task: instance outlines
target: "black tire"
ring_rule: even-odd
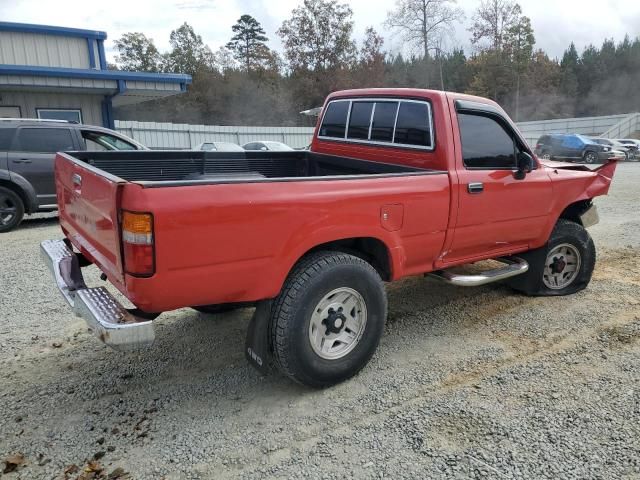
[[[208,305],[196,306],[190,307],[199,312],[209,314],[216,314],[225,313],[246,307],[249,305],[242,303],[229,303],[225,304],[220,304]]]
[[[17,227],[21,222],[24,216],[25,210],[24,204],[19,195],[12,190],[5,187],[0,187],[0,233],[7,232]]]
[[[592,151],[588,151],[584,153],[583,158],[584,163],[591,164],[599,163],[598,162],[598,155],[596,152]]]
[[[585,288],[590,283],[596,260],[596,252],[594,242],[585,228],[576,222],[564,219],[559,219],[551,234],[548,244],[544,247],[517,256],[529,261],[529,272],[512,278],[508,283],[511,287],[528,295],[537,296],[556,296],[572,294]],[[578,265],[575,275],[564,272],[565,268],[572,265],[561,253],[553,254],[554,250],[563,249],[563,245],[567,245],[569,249],[578,253]],[[546,273],[551,272],[566,276],[567,285],[549,286],[553,282]],[[567,262],[560,272],[555,272],[554,267],[557,262],[561,267],[563,262]]]
[[[272,354],[276,365],[283,374],[300,383],[315,388],[320,388],[334,385],[355,375],[367,364],[377,348],[387,316],[387,300],[384,285],[377,271],[363,259],[346,253],[324,251],[307,255],[294,267],[273,305],[270,326],[270,339]],[[333,359],[323,358],[315,351],[310,338],[312,317],[318,306],[330,296],[332,292],[339,289],[355,291],[366,308],[356,312],[355,307],[348,315],[356,316],[365,312],[362,328],[349,350],[342,357]],[[348,331],[347,319],[343,319],[343,330]],[[327,328],[325,335],[329,335]]]

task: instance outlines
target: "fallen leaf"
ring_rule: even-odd
[[[104,470],[103,469],[99,462],[95,461],[96,460],[92,460],[88,462],[86,467],[85,468],[85,472],[98,472],[102,470]]]
[[[62,346],[62,342],[53,342],[52,345],[55,348],[61,348]]]
[[[4,460],[5,466],[3,470],[4,474],[12,472],[16,470],[20,466],[25,464],[26,462],[24,455],[20,453],[16,453],[18,454],[11,455]]]
[[[67,475],[71,474],[76,473],[79,471],[79,467],[77,465],[73,464],[71,465],[70,465],[64,470],[64,474]]]
[[[107,480],[123,480],[129,478],[130,478],[128,472],[125,472],[123,468],[119,467],[115,469],[107,476]]]

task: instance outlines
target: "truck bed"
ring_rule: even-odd
[[[56,159],[56,180],[62,230],[74,247],[103,271],[111,282],[135,305],[145,311],[158,312],[194,305],[255,301],[276,296],[294,263],[308,251],[327,241],[364,242],[386,250],[391,265],[386,266],[389,279],[430,270],[442,247],[449,219],[450,181],[448,173],[303,151],[229,153],[177,151],[120,152],[61,152]],[[123,211],[149,213],[153,216],[155,272],[143,278],[126,273],[123,263],[121,221]]]
[[[73,157],[121,179],[148,187],[169,186],[183,186],[196,183],[205,184],[283,180],[319,177],[333,177],[346,178],[365,175],[400,175],[429,172],[418,168],[315,153],[308,151],[276,152],[250,151],[245,152],[167,151],[135,151],[127,152],[70,152]]]

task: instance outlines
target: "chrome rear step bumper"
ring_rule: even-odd
[[[141,319],[132,314],[126,309],[103,287],[89,288],[85,286],[81,274],[71,287],[61,271],[61,264],[70,261],[76,254],[61,240],[45,240],[41,245],[41,254],[52,273],[58,288],[67,302],[72,308],[75,314],[85,320],[90,331],[103,342],[116,350],[127,351],[137,350],[151,346],[155,338],[154,329],[152,321]]]
[[[460,274],[452,272],[448,270],[440,270],[429,273],[428,275],[453,285],[471,287],[479,286],[519,275],[528,271],[529,265],[525,260],[517,257],[502,257],[493,260],[506,264],[504,267],[489,270],[475,274]]]

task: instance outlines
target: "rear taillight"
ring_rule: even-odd
[[[124,269],[126,273],[137,276],[148,276],[153,275],[155,270],[154,251],[153,217],[150,213],[142,213],[122,211],[122,237],[124,264]]]

